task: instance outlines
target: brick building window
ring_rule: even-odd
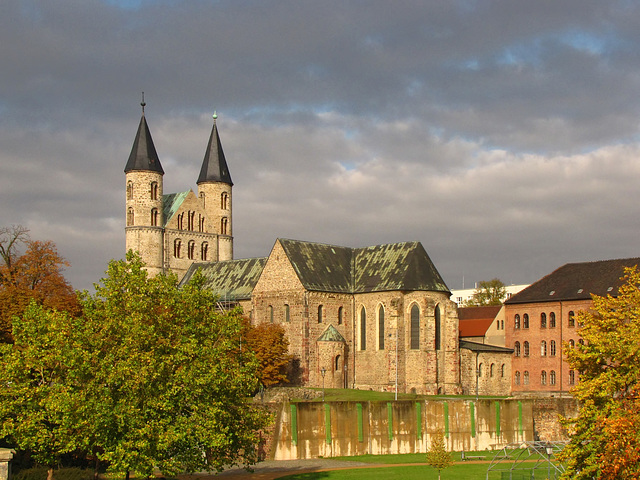
[[[505,374],[505,364],[502,364],[501,367],[501,378],[504,378]]]
[[[520,315],[518,314],[516,314],[514,318],[514,328],[516,329],[520,329]]]
[[[514,345],[514,356],[519,357],[521,354],[521,347],[520,342],[516,341]]]
[[[285,322],[289,323],[290,321],[290,306],[287,304],[285,304]]]
[[[189,259],[193,260],[195,255],[195,241],[191,240],[188,243],[188,259]]]
[[[524,371],[523,376],[523,383],[524,385],[528,385],[529,383],[529,373],[528,371]]]
[[[440,351],[441,347],[441,321],[440,308],[438,304],[435,309],[434,315],[435,317],[435,349]]]
[[[418,305],[414,304],[411,309],[410,337],[411,345],[411,349],[419,349],[420,345],[420,311]]]
[[[550,370],[549,381],[550,385],[555,385],[556,383],[556,373],[553,369],[551,372]]]
[[[574,311],[569,311],[568,318],[568,326],[571,327],[575,327],[575,315]]]
[[[221,220],[220,234],[222,235],[226,235],[227,233],[227,229],[228,221],[226,217],[223,217]]]
[[[342,325],[343,321],[343,315],[344,311],[342,306],[341,305],[338,309],[338,324],[341,325]]]
[[[540,381],[541,385],[546,385],[547,381],[547,375],[546,371],[543,370],[541,373],[541,376]]]
[[[528,357],[530,353],[529,342],[527,341],[526,340],[523,344],[523,355],[524,357]]]
[[[228,209],[228,194],[225,192],[224,191],[221,195],[221,209],[226,210]]]
[[[340,363],[341,357],[342,356],[338,355],[335,357],[334,366],[334,370],[338,372],[340,371]]]
[[[180,258],[181,254],[181,240],[179,239],[175,239],[174,242],[174,257],[176,258]]]
[[[151,182],[150,189],[150,198],[153,200],[157,200],[158,196],[158,183],[156,182]]]
[[[360,316],[360,350],[366,350],[366,311],[364,306],[361,307]]]
[[[519,371],[517,371],[515,372],[514,381],[515,385],[520,385],[520,383],[521,375]]]
[[[575,341],[572,339],[570,339],[569,342],[569,346],[572,350],[575,346]]]
[[[180,230],[184,229],[183,228],[184,213],[182,213],[177,216],[177,228]]]
[[[378,311],[378,346],[379,350],[384,350],[385,346],[385,324],[384,326],[385,316],[384,307],[380,304]]]
[[[477,373],[478,377],[482,377],[483,363],[480,363],[478,367],[478,371]]]
[[[203,242],[201,245],[201,260],[206,261],[208,260],[208,242]]]
[[[155,208],[154,207],[151,211],[151,226],[157,226],[158,224],[158,210]]]
[[[549,315],[549,328],[555,328],[556,326],[556,317],[554,312],[551,312]]]
[[[317,319],[318,323],[322,323],[323,321],[323,305],[319,305],[318,308],[318,314]]]
[[[541,347],[540,351],[541,356],[546,356],[547,354],[547,342],[543,340],[542,342],[541,340]]]
[[[523,317],[523,329],[528,329],[529,327],[529,318],[528,314],[524,314]]]
[[[574,370],[570,370],[569,373],[569,385],[575,385],[575,372]]]
[[[130,180],[127,184],[127,200],[132,200],[133,198],[133,184]]]
[[[274,313],[273,306],[269,305],[268,308],[268,314],[270,323],[274,323]]]
[[[556,356],[556,344],[555,340],[551,340],[550,343],[550,356]]]
[[[494,364],[491,364],[490,367],[489,375],[490,377],[494,377]]]

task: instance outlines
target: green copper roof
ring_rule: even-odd
[[[336,342],[341,342],[346,343],[345,339],[333,325],[329,325],[329,326],[320,336],[317,341]]]
[[[420,242],[409,242],[374,246],[356,249],[285,239],[279,239],[301,282],[307,290],[346,293],[364,293],[395,290],[410,291],[439,291],[449,293],[448,288]]]
[[[162,199],[163,205],[163,226],[166,226],[182,204],[190,192],[190,191],[168,194],[163,195]]]
[[[206,288],[214,292],[221,300],[233,302],[243,300],[249,300],[253,290],[261,274],[266,263],[267,258],[253,258],[251,259],[234,260],[208,263],[196,263],[192,264],[182,280],[181,284],[187,283],[194,273],[199,269],[207,280]]]

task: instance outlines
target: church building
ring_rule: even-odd
[[[234,260],[231,210],[233,185],[218,133],[215,114],[211,134],[197,182],[198,192],[189,191],[167,194],[163,192],[163,170],[145,118],[143,101],[142,116],[126,167],[126,248],[138,251],[151,274],[173,271],[186,282],[200,268],[208,280],[208,287],[218,294],[220,303],[228,307],[239,303],[254,324],[267,322],[281,324],[286,333],[295,363],[295,379],[300,385],[438,394],[462,393],[457,308],[445,283],[420,242],[411,242],[355,248],[284,239],[277,239],[268,257]]]

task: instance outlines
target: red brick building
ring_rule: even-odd
[[[560,394],[567,393],[579,380],[578,372],[571,370],[565,359],[564,350],[582,341],[579,334],[579,326],[574,317],[577,312],[592,308],[591,294],[602,296],[617,294],[625,267],[631,267],[640,263],[640,257],[602,261],[566,264],[531,285],[505,302],[505,336],[506,346],[513,349],[511,380],[513,394],[527,394],[531,393]]]

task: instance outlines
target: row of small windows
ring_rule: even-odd
[[[546,340],[542,340],[540,344],[540,355],[543,357],[548,355],[554,357],[557,353],[556,340],[551,340],[548,344]],[[521,345],[519,341],[516,341],[514,345],[514,354],[516,357],[520,356],[527,357],[530,355],[530,345],[528,341],[524,341],[521,349]],[[568,343],[570,348],[575,348],[575,341],[571,338]],[[584,339],[579,339],[579,344],[584,344]]]
[[[553,369],[549,372],[542,370],[540,373],[540,385],[545,386],[548,384],[554,386],[557,382],[557,374]],[[514,381],[515,385],[529,385],[530,381],[530,375],[528,371],[522,372],[522,376],[520,371],[516,371],[514,375]],[[574,370],[569,370],[569,385],[575,385],[576,381],[576,375]]]
[[[546,313],[540,313],[540,328],[556,328],[556,316],[554,312],[550,312],[548,318]],[[525,313],[522,317],[522,322],[519,314],[514,315],[514,325],[515,329],[521,329],[521,325],[523,329],[529,329],[530,322],[529,319],[529,315]],[[568,315],[568,327],[575,327],[575,313],[571,310]]]
[[[187,245],[187,258],[191,260],[195,259],[196,246],[196,242],[194,240],[190,240]],[[182,245],[181,239],[175,239],[174,242],[174,258],[183,258]],[[208,242],[202,242],[200,245],[200,260],[204,261],[208,261]]]
[[[493,378],[495,374],[495,364],[491,363],[489,367],[488,372],[488,377]],[[478,367],[478,377],[482,377],[483,375],[483,363],[480,363]],[[505,364],[502,364],[500,368],[500,376],[502,379],[505,375]]]
[[[290,305],[286,304],[284,306],[284,321],[288,323],[291,321]],[[319,304],[318,309],[318,314],[317,319],[318,323],[323,323],[324,319],[324,306]],[[338,308],[337,317],[337,322],[340,326],[343,322],[344,309],[342,306]],[[267,307],[269,320],[272,323],[274,323],[274,308],[271,304]]]
[[[229,208],[229,196],[227,192],[222,192],[220,196],[220,208],[223,210],[228,210]],[[200,194],[199,195],[203,205],[206,209],[206,196],[204,192],[200,192]]]

